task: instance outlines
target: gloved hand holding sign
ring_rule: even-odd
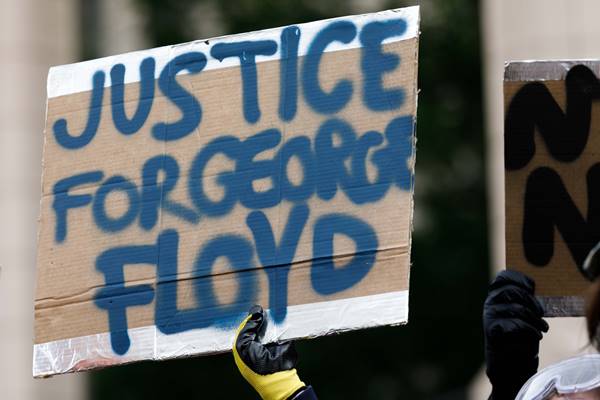
[[[539,343],[542,337],[542,332],[547,332],[549,328],[547,323],[543,320],[544,308],[534,296],[535,284],[530,278],[516,271],[501,271],[490,285],[488,295],[484,305],[483,318],[485,341],[486,371],[493,388],[490,399],[497,400],[513,400],[524,383],[537,372]]]
[[[295,368],[297,361],[297,354],[292,342],[281,343],[262,344],[260,340],[264,334],[266,327],[264,311],[261,306],[253,306],[249,312],[248,316],[239,326],[233,349],[235,362],[242,375],[254,388],[259,394],[263,400],[318,400],[312,388],[305,385],[300,379]]]

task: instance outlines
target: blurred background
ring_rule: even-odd
[[[257,397],[237,372],[230,354],[156,363],[149,362],[39,381],[31,379],[33,307],[37,219],[38,215],[45,104],[45,81],[49,66],[164,45],[339,16],[420,4],[422,20],[420,43],[417,174],[409,324],[403,327],[381,328],[298,342],[301,378],[315,386],[321,399],[486,399],[489,390],[483,372],[483,345],[481,311],[488,280],[504,263],[502,127],[503,118],[502,73],[505,59],[600,58],[599,2],[595,0],[349,0],[0,0],[0,303],[0,398],[20,400],[171,399],[249,399]],[[550,333],[541,343],[542,366],[582,350],[586,344],[582,318],[552,319]]]

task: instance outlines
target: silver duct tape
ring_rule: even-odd
[[[545,60],[541,61],[509,61],[505,63],[504,76],[504,81],[535,81],[558,80],[564,80],[568,71],[575,65],[585,65],[598,76],[600,76],[600,60]]]
[[[159,360],[213,354],[231,350],[237,327],[211,327],[186,331],[175,334],[163,334],[154,326],[129,329],[130,346],[125,355],[118,355],[114,353],[111,345],[110,332],[48,342],[34,345],[33,356],[33,377],[42,377],[99,368],[145,360]],[[268,324],[263,341],[267,343],[283,340],[321,336],[351,330],[388,325],[404,324],[408,322],[408,290],[359,297],[289,306],[285,321],[280,324]],[[318,331],[313,329],[324,321],[329,323]]]
[[[545,316],[548,317],[566,317],[585,316],[585,301],[583,297],[575,296],[540,296],[538,298],[544,306],[546,311]]]
[[[156,327],[148,327],[132,329],[128,331],[131,341],[135,344],[125,356],[119,356],[113,352],[109,333],[105,333],[48,342],[34,345],[33,358],[33,377],[43,377],[58,374],[68,373],[100,368],[108,366],[155,358],[156,346]]]

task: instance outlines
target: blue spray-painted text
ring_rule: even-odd
[[[315,293],[326,297],[348,289],[361,282],[374,265],[379,242],[376,231],[369,223],[345,212],[317,213],[310,224],[310,198],[322,203],[343,195],[356,206],[380,201],[393,189],[412,191],[413,116],[392,115],[383,129],[358,132],[349,121],[337,115],[359,94],[366,113],[398,112],[406,100],[403,87],[384,87],[384,76],[401,66],[398,54],[385,52],[381,44],[388,38],[405,34],[407,26],[403,18],[368,23],[359,29],[352,21],[338,20],[327,25],[301,48],[302,29],[293,25],[282,30],[279,40],[253,40],[215,43],[207,54],[198,51],[183,53],[173,58],[158,72],[155,58],[145,57],[139,65],[139,93],[133,114],[127,116],[125,100],[126,65],[116,64],[110,70],[110,86],[103,70],[92,76],[92,89],[85,127],[79,134],[71,131],[65,118],[55,120],[52,131],[57,144],[70,152],[87,147],[96,137],[102,117],[105,87],[110,87],[110,108],[115,133],[130,136],[146,132],[159,142],[179,141],[195,131],[202,135],[203,106],[202,90],[191,92],[176,79],[180,71],[191,75],[202,74],[210,60],[239,60],[241,82],[239,106],[246,122],[252,127],[265,115],[276,115],[283,124],[296,120],[301,95],[311,114],[322,119],[314,132],[286,133],[287,140],[278,128],[264,129],[242,139],[233,132],[216,138],[201,146],[185,164],[169,153],[155,154],[145,160],[136,176],[110,175],[101,170],[84,171],[60,179],[53,185],[54,239],[58,246],[67,242],[74,233],[70,231],[69,219],[87,212],[97,229],[105,234],[116,234],[134,226],[144,231],[160,230],[153,240],[107,248],[95,259],[95,268],[106,282],[94,297],[95,304],[107,313],[113,350],[124,355],[132,345],[128,333],[127,309],[154,303],[156,328],[166,335],[209,326],[230,328],[259,296],[259,278],[267,276],[270,314],[277,324],[286,319],[290,275],[302,234],[312,238],[310,283]],[[249,210],[244,222],[248,235],[225,233],[210,237],[199,247],[193,266],[186,266],[193,289],[194,307],[185,309],[177,305],[180,237],[178,230],[161,228],[160,217],[164,213],[194,227],[227,216],[237,205]],[[335,43],[344,45],[360,41],[360,80],[342,78],[324,85],[322,63],[327,47]],[[277,110],[264,110],[259,103],[260,83],[256,59],[279,53],[279,102]],[[180,111],[180,120],[147,124],[158,91]],[[126,284],[125,270],[151,264],[156,270],[156,284]],[[341,265],[334,266],[334,237],[341,234],[354,242],[355,252]],[[274,227],[264,211],[287,201],[291,206],[287,216],[281,215],[282,229]],[[220,302],[215,288],[226,279],[236,280],[233,301]],[[229,159],[234,166],[207,177],[207,167],[216,157]],[[233,274],[213,274],[213,268],[218,259],[224,258]],[[122,211],[118,216],[111,212],[113,193],[121,193]],[[208,183],[220,186],[223,194],[217,201],[208,194]],[[288,176],[288,165],[294,160],[301,169],[301,178]],[[272,183],[267,190],[256,191],[254,182],[267,179]],[[306,49],[304,57],[299,57],[299,48]]]

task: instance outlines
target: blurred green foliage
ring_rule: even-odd
[[[415,229],[413,237],[410,304],[410,321],[407,326],[372,329],[298,342],[300,376],[315,387],[321,399],[391,400],[396,399],[464,399],[466,387],[483,363],[481,320],[481,310],[488,278],[488,256],[486,214],[478,0],[422,0],[419,67],[418,144],[416,175]],[[154,363],[148,362],[91,373],[93,399],[141,400],[160,399],[251,399],[257,397],[238,373],[230,354]],[[168,45],[200,38],[193,37],[195,19],[191,9],[200,5],[215,7],[228,34],[298,23],[355,13],[351,5],[357,3],[328,0],[247,0],[227,1],[205,0],[134,0],[146,19],[146,32],[153,45]],[[378,9],[411,5],[416,2],[388,1]]]

